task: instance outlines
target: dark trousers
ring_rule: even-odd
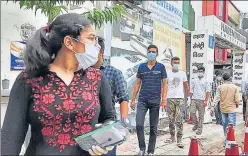
[[[116,156],[117,149],[117,145],[115,146],[114,146],[113,150],[108,152],[106,155],[109,156]]]
[[[242,95],[243,105],[243,119],[245,122],[246,113],[246,109],[247,101],[245,101],[245,97],[243,96]]]
[[[220,110],[220,103],[219,103],[215,106],[214,110],[215,112],[216,122],[220,124],[221,126],[223,122],[222,121],[222,114]]]
[[[149,143],[148,148],[148,153],[154,153],[157,135],[157,128],[159,116],[160,102],[162,101],[159,99],[154,99],[156,100],[139,101],[138,105],[137,105],[136,124],[136,129],[138,138],[139,146],[140,150],[145,151],[146,149],[145,139],[144,132],[144,124],[145,116],[149,108],[150,131]]]

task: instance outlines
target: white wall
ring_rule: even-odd
[[[30,10],[21,10],[19,6],[19,3],[15,4],[9,0],[8,4],[6,1],[1,1],[1,80],[5,78],[9,79],[10,81],[10,87],[12,86],[17,76],[20,72],[21,71],[10,71],[10,42],[13,41],[22,41],[22,39],[20,35],[20,28],[21,24],[25,23],[29,23],[34,26],[38,29],[43,26],[45,26],[47,22],[47,18],[39,12],[37,12],[36,18],[34,12]]]
[[[198,30],[197,22],[199,17],[202,16],[202,1],[191,1],[192,6],[195,12],[195,29]]]

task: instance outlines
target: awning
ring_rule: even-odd
[[[215,39],[215,46],[218,47],[226,49],[238,50],[242,51],[246,50],[246,37],[241,34],[237,31],[222,21],[217,18],[216,16],[212,15],[210,16],[203,16],[199,17],[198,22],[198,30],[207,30],[214,33]]]

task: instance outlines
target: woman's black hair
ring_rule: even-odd
[[[61,49],[63,42],[65,36],[70,36],[77,39],[80,35],[80,33],[84,28],[84,27],[89,25],[92,23],[83,16],[75,13],[67,13],[69,14],[64,14],[57,17],[55,19],[49,26],[41,28],[40,29],[36,31],[35,35],[33,36],[27,41],[26,46],[24,53],[24,60],[26,71],[30,77],[37,77],[43,74],[44,72],[48,70],[48,65],[52,62],[54,57],[56,57],[57,53]]]

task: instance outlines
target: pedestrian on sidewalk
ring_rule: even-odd
[[[192,81],[192,85],[190,89],[191,95],[191,104],[190,109],[191,107],[191,112],[194,128],[193,126],[192,130],[195,131],[197,130],[196,134],[199,135],[201,135],[202,134],[204,118],[205,107],[207,106],[208,98],[209,100],[210,90],[210,85],[209,83],[204,76],[205,72],[205,68],[203,66],[199,66],[198,69],[198,77],[197,77]],[[197,110],[199,118],[197,120],[196,112]]]
[[[239,103],[241,99],[240,100],[240,95],[238,87],[233,83],[231,81],[231,77],[229,73],[224,73],[223,75],[224,83],[217,88],[217,93],[214,100],[212,104],[212,106],[215,106],[219,101],[220,103],[220,109],[222,113],[223,127],[225,137],[226,135],[227,131],[226,127],[227,129],[228,124],[232,123],[235,127],[236,123],[236,116],[237,106]],[[224,143],[226,144],[226,139]]]
[[[248,94],[248,75],[247,78],[244,80],[242,80],[241,89],[242,94],[243,108],[243,119],[245,122],[246,118],[246,109]]]
[[[96,68],[101,70],[104,74],[110,85],[112,94],[112,102],[113,110],[115,110],[115,120],[117,120],[116,112],[115,108],[115,104],[118,102],[120,105],[120,119],[124,126],[127,126],[128,106],[128,101],[129,99],[127,91],[127,85],[124,79],[122,72],[114,67],[109,65],[103,65],[103,59],[105,47],[104,40],[102,37],[98,37],[98,43],[101,47],[100,51],[98,55],[98,61],[95,66]],[[116,156],[116,154],[117,146],[115,146],[113,150],[107,153],[107,155]]]
[[[218,69],[215,73],[216,77],[215,77],[213,82],[212,85],[212,92],[211,90],[212,99],[214,99],[216,95],[217,89],[218,87],[224,83],[222,76],[222,74]],[[216,120],[216,124],[218,125],[218,124],[222,125],[222,114],[220,110],[220,103],[219,103],[215,106],[214,111],[214,112]]]
[[[138,101],[136,117],[136,128],[138,139],[140,151],[138,155],[144,155],[145,153],[146,147],[144,133],[144,122],[147,111],[149,110],[150,128],[150,136],[149,140],[148,151],[147,150],[148,155],[153,155],[155,150],[156,141],[157,135],[157,125],[158,125],[160,105],[161,105],[162,109],[165,109],[166,105],[167,81],[167,75],[166,70],[164,65],[156,61],[158,54],[158,50],[157,46],[153,45],[149,45],[147,54],[148,62],[140,65],[138,69],[137,75],[137,79],[136,84],[134,88],[133,95],[131,102],[131,108],[135,110],[135,100],[137,95],[140,89]]]
[[[185,147],[182,143],[183,129],[183,116],[182,111],[184,103],[184,96],[185,96],[184,92],[185,90],[187,97],[188,95],[188,99],[190,98],[190,94],[187,77],[185,72],[179,70],[180,65],[180,61],[179,57],[174,57],[171,59],[172,71],[168,71],[168,83],[167,102],[168,102],[167,111],[169,119],[169,129],[171,137],[164,142],[168,143],[172,143],[175,142],[175,124],[177,128],[177,146],[181,148]]]
[[[25,71],[21,72],[18,76],[13,86],[10,94],[8,106],[1,133],[1,155],[19,155],[29,126],[31,126],[31,138],[27,149],[24,155],[100,155],[105,154],[114,148],[103,148],[99,146],[94,146],[88,151],[84,151],[75,140],[75,138],[91,131],[95,129],[95,125],[99,123],[105,123],[114,119],[114,113],[111,101],[111,90],[108,82],[102,73],[96,69],[91,67],[96,64],[100,47],[97,42],[95,29],[85,17],[75,13],[69,13],[58,16],[49,26],[37,30],[34,36],[27,41],[26,48],[24,52]]]

